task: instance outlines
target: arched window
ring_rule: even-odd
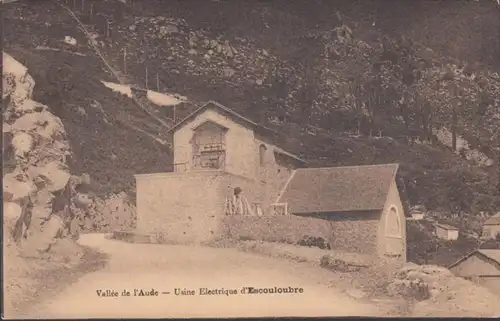
[[[260,164],[261,166],[265,164],[266,158],[267,147],[263,144],[262,143],[259,147],[259,158]]]
[[[386,236],[391,237],[401,237],[401,224],[397,209],[395,206],[391,206],[388,213],[387,212],[386,223]]]

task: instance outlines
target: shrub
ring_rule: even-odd
[[[297,245],[311,247],[317,247],[321,249],[331,249],[329,243],[326,241],[321,237],[308,236],[304,236],[302,239],[297,242]]]

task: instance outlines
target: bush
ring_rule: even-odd
[[[304,236],[302,239],[297,242],[297,245],[311,247],[317,247],[321,249],[326,249],[330,250],[331,248],[328,242],[326,241],[321,237],[308,236]]]

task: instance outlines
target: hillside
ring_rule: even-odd
[[[373,29],[357,21],[352,7],[329,6],[327,11],[320,3],[311,6],[311,16],[304,14],[299,4],[283,11],[279,1],[268,3],[253,3],[237,1],[168,1],[101,1],[77,0],[58,2],[73,11],[94,40],[89,41],[75,19],[62,7],[53,1],[21,2],[4,5],[4,50],[29,68],[36,83],[35,98],[50,107],[65,125],[74,154],[70,167],[74,173],[88,172],[98,184],[98,193],[110,193],[125,190],[133,195],[133,173],[168,171],[172,163],[169,146],[158,142],[169,138],[163,135],[173,111],[147,106],[148,113],[132,99],[107,89],[100,81],[125,82],[141,87],[186,96],[188,101],[177,108],[177,119],[187,114],[203,101],[215,100],[283,132],[283,144],[315,165],[367,164],[391,162],[401,163],[402,186],[411,204],[423,204],[430,210],[471,213],[496,210],[500,205],[496,159],[500,151],[500,78],[493,67],[477,64],[472,55],[461,55],[469,60],[448,57],[445,52],[424,47],[409,37]],[[75,38],[78,44],[65,51],[45,50],[62,48],[65,35]],[[119,79],[108,70],[93,45],[118,74]],[[322,11],[321,19],[312,22],[310,18]],[[490,10],[497,10],[493,1]]]

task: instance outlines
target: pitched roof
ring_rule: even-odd
[[[500,212],[498,212],[498,213],[494,215],[487,219],[484,225],[500,225]]]
[[[220,112],[230,117],[234,120],[242,122],[246,125],[265,133],[273,135],[278,134],[273,130],[255,122],[250,119],[245,117],[231,109],[217,102],[213,101],[210,101],[205,104],[187,116],[182,120],[167,131],[167,133],[176,131],[181,128],[198,115],[207,110],[211,108],[216,109]]]
[[[436,226],[439,227],[440,227],[447,230],[459,230],[458,228],[447,224],[440,223],[436,223]]]
[[[491,259],[495,261],[499,264],[500,264],[500,249],[479,249],[478,252]]]
[[[307,161],[293,154],[286,151],[281,148],[275,146],[273,149],[274,152],[280,154],[290,157],[304,164],[307,164]]]
[[[471,252],[460,259],[456,262],[450,265],[448,268],[449,269],[459,264],[475,254],[479,254],[493,261],[500,267],[500,249],[479,249]]]
[[[169,129],[167,133],[176,131],[181,128],[198,115],[207,110],[211,108],[215,109],[219,112],[222,113],[236,121],[243,123],[248,126],[260,133],[262,133],[267,136],[277,137],[278,133],[271,129],[255,122],[243,116],[231,109],[221,104],[214,101],[210,101],[205,104],[186,117],[181,121]],[[302,163],[306,164],[307,162],[299,157],[280,148],[275,146],[273,150],[277,153],[285,155],[294,159]]]
[[[395,164],[378,165],[339,167],[297,169],[279,200],[280,203],[288,203],[291,213],[296,214],[359,211],[380,210],[384,207],[391,183],[394,181],[399,165]]]

